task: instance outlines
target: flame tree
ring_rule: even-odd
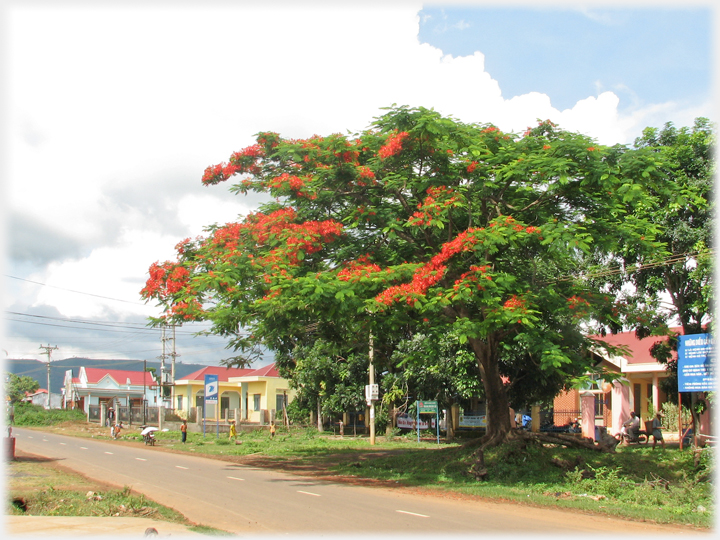
[[[490,125],[466,124],[423,108],[393,107],[360,134],[317,136],[295,141],[270,132],[258,134],[256,144],[232,154],[228,162],[206,168],[202,181],[208,187],[236,177],[232,192],[269,194],[274,200],[235,223],[209,227],[203,236],[178,243],[176,261],[152,264],[142,297],[156,300],[164,311],[154,322],[212,321],[212,332],[227,337],[237,355],[226,362],[242,365],[252,347],[261,344],[288,358],[296,346],[317,340],[365,347],[370,330],[379,343],[393,344],[423,327],[454,338],[475,356],[487,404],[486,445],[502,442],[510,431],[505,374],[535,373],[538,386],[545,380],[569,381],[592,367],[586,350],[594,344],[587,336],[591,327],[621,328],[623,313],[598,277],[598,262],[626,249],[656,250],[655,227],[634,209],[658,203],[654,198],[674,196],[658,171],[657,155],[640,149],[601,146],[586,136],[562,130],[547,120],[519,136]]]

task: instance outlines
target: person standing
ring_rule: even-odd
[[[181,435],[181,441],[182,443],[186,443],[187,437],[187,421],[185,420],[184,419],[180,427]]]
[[[653,438],[653,448],[654,450],[659,439],[663,449],[665,449],[665,444],[663,436],[661,431],[662,425],[662,416],[664,416],[662,412],[658,411],[655,416],[653,420],[652,428],[653,428],[652,434]]]

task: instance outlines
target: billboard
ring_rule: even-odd
[[[714,391],[716,387],[714,356],[714,343],[711,334],[694,334],[679,337],[678,354],[678,392]]]

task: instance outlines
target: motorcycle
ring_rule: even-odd
[[[626,444],[636,443],[641,444],[646,444],[649,438],[647,432],[643,430],[638,430],[635,432],[635,436],[632,436],[626,432],[616,433],[615,438],[622,442]]]

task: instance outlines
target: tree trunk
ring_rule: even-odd
[[[323,424],[323,420],[321,410],[322,410],[320,398],[318,396],[317,405],[317,427],[319,432],[323,432],[324,431]]]
[[[497,349],[494,337],[491,333],[485,340],[474,338],[468,340],[477,359],[482,381],[485,389],[486,405],[486,433],[482,440],[482,446],[486,447],[500,444],[506,440],[511,429],[509,411],[509,404],[499,370],[497,355]]]

